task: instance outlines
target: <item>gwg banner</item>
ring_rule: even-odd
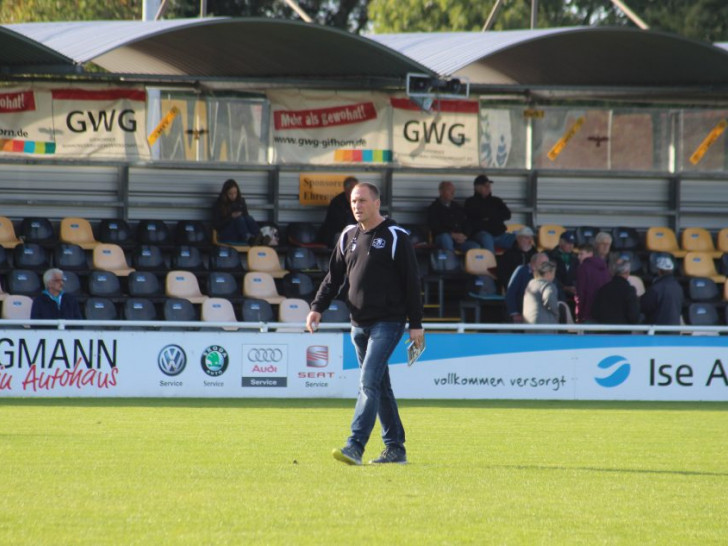
[[[388,104],[386,95],[373,93],[320,92],[316,91],[275,91],[268,93],[272,114],[271,127],[275,163],[343,164],[360,163],[385,163],[391,161],[391,149],[388,136]]]
[[[478,142],[478,120],[479,106],[477,101],[451,100],[437,100],[432,103],[431,111],[426,111],[408,98],[391,98],[393,110],[393,133],[394,161],[403,166],[432,167],[467,167],[479,165]]]

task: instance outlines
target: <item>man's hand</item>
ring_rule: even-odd
[[[414,342],[415,346],[419,348],[423,345],[424,341],[424,329],[409,329],[409,340]]]
[[[314,311],[310,311],[307,316],[306,323],[306,328],[309,332],[314,333],[318,328],[321,318],[321,313]]]
[[[460,244],[464,243],[467,239],[467,238],[463,233],[457,232],[453,232],[452,231],[451,236],[456,243]]]

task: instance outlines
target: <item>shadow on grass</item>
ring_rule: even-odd
[[[499,468],[511,470],[536,470],[541,471],[545,470],[558,471],[575,471],[605,473],[616,473],[655,474],[693,476],[728,477],[728,472],[714,472],[681,470],[666,470],[644,469],[614,468],[584,467],[571,467],[555,466],[533,465],[497,465],[490,468]]]

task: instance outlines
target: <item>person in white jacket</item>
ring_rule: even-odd
[[[547,261],[540,264],[534,271],[534,277],[528,284],[524,295],[523,310],[524,322],[530,324],[559,324],[558,290],[554,282],[556,266],[553,262]]]

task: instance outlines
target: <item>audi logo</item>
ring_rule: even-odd
[[[186,365],[187,359],[185,352],[180,346],[172,344],[164,347],[160,352],[158,356],[158,366],[163,373],[170,376],[174,376],[180,374],[184,369]]]
[[[280,362],[283,357],[283,353],[280,349],[272,348],[253,348],[248,351],[247,357],[250,362],[267,363],[273,363]]]

